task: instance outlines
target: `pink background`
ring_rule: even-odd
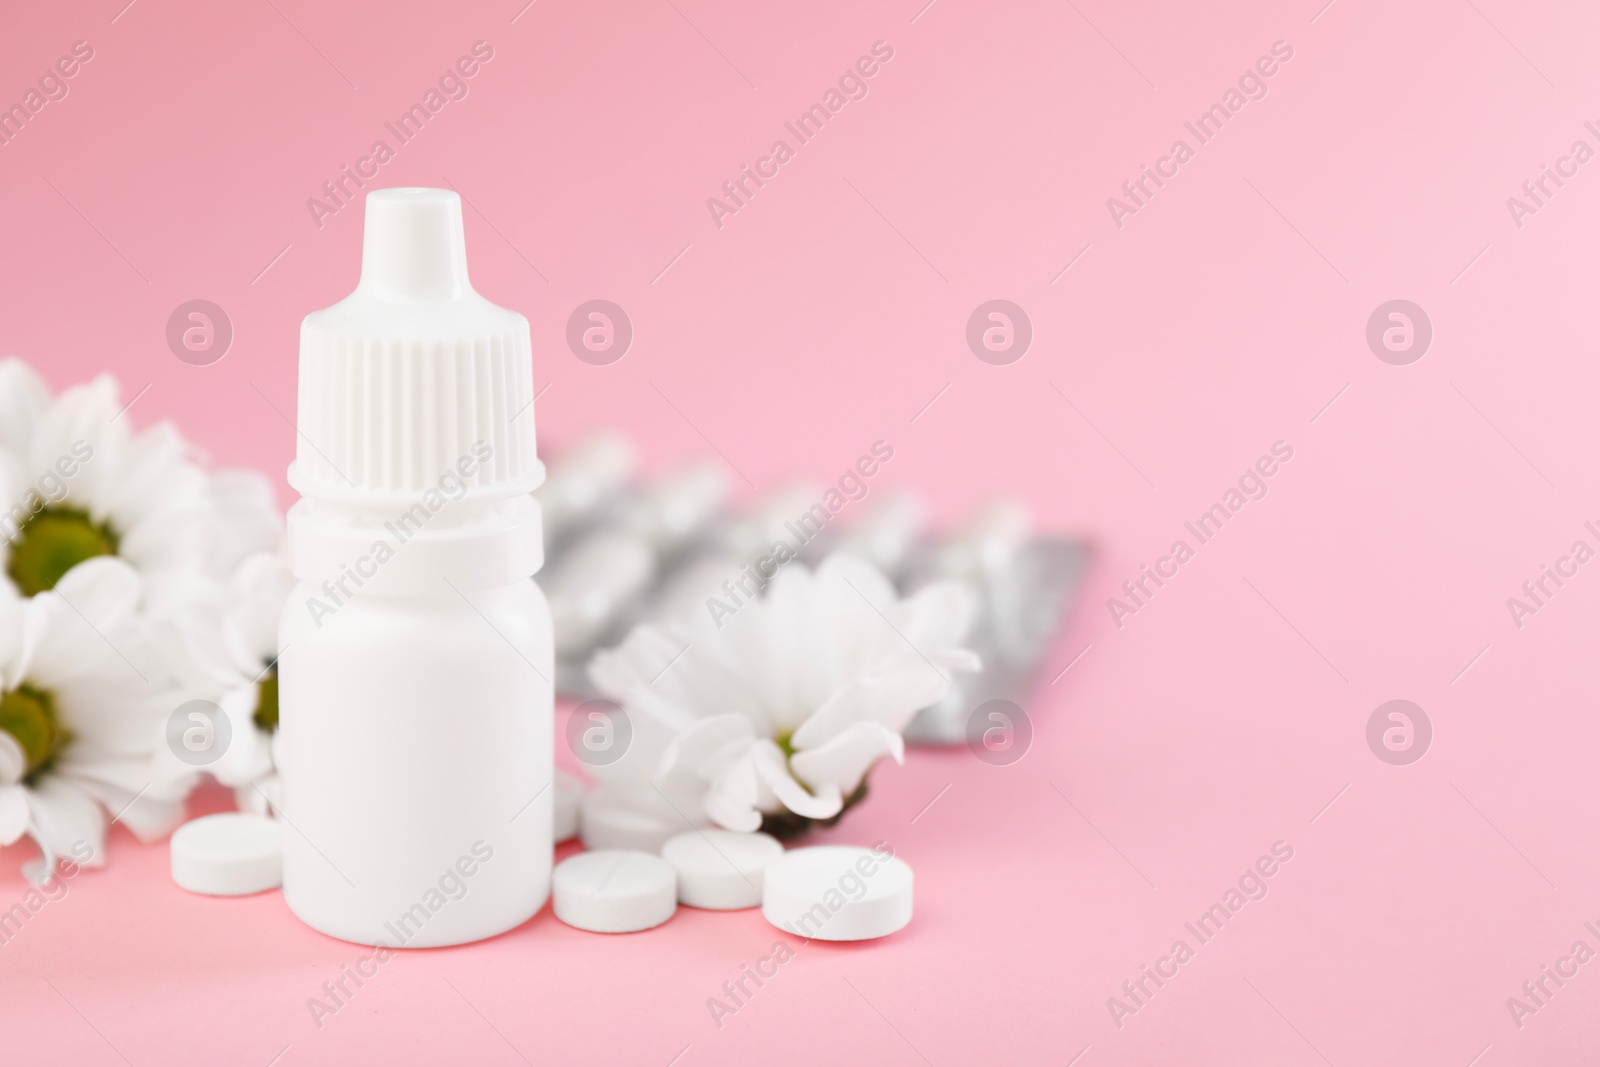
[[[314,224],[304,203],[481,38],[495,57],[376,180],[459,188],[478,288],[532,320],[546,442],[608,424],[632,433],[653,469],[718,447],[758,493],[797,475],[828,480],[879,437],[897,450],[878,482],[921,490],[946,522],[987,494],[1011,494],[1100,550],[1085,603],[1058,645],[1028,706],[1038,738],[1019,764],[989,767],[963,749],[914,752],[829,839],[892,842],[918,873],[916,921],[880,944],[808,946],[719,1031],[705,1002],[775,940],[758,914],[683,912],[663,929],[614,939],[574,932],[545,914],[491,944],[402,955],[318,1030],[305,1001],[362,953],[297,924],[276,894],[235,902],[192,898],[169,883],[166,850],[114,834],[109,869],[84,874],[0,953],[0,1041],[6,1063],[598,1063],[1575,1064],[1592,1057],[1600,1027],[1600,962],[1591,962],[1519,1030],[1505,1002],[1600,921],[1596,563],[1517,629],[1505,602],[1598,519],[1594,293],[1600,162],[1591,162],[1519,229],[1505,202],[1600,119],[1600,15],[1588,4],[1469,0],[1168,3],[829,0],[789,5],[680,0],[321,4],[298,0],[97,0],[11,6],[0,41],[0,101],[16,99],[79,38],[96,56],[0,155],[0,350],[30,357],[58,387],[113,368],[140,424],[171,417],[219,461],[282,471],[291,446],[297,321],[355,283],[360,207]],[[1104,602],[1281,438],[1295,457],[1144,609],[1117,628]],[[880,39],[895,53],[855,101],[719,230],[704,203]],[[1105,202],[1281,39],[1295,56],[1137,215],[1113,226]],[[1120,1030],[1106,1004],[1280,838],[1295,858]],[[636,326],[632,350],[611,367],[580,363],[562,341],[571,309],[594,297],[621,303]],[[972,308],[997,296],[1022,305],[1036,329],[1031,350],[1010,367],[980,363],[963,341]],[[199,297],[225,307],[237,339],[215,366],[181,364],[162,336],[173,307]],[[1394,697],[1418,702],[1434,724],[1432,750],[1410,767],[1380,763],[1364,740],[1368,715]],[[1432,349],[1410,367],[1380,363],[1363,339],[1373,309],[1396,297],[1418,302],[1434,323]],[[0,904],[22,895],[16,852],[0,861]]]

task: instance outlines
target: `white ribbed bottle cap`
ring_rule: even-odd
[[[461,202],[453,190],[394,187],[367,195],[361,277],[356,290],[342,302],[306,317],[301,328],[297,454],[288,480],[304,497],[363,504],[401,503],[438,485],[441,478],[469,467],[468,492],[477,497],[503,497],[532,490],[544,477],[535,449],[530,333],[525,317],[491,303],[475,292],[468,279]]]

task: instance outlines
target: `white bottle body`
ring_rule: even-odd
[[[327,590],[302,582],[291,596],[281,621],[279,761],[285,821],[284,895],[294,913],[313,928],[342,940],[394,948],[451,945],[487,938],[518,926],[539,911],[548,896],[553,853],[553,644],[548,607],[536,584],[528,580],[464,591],[441,579],[430,592],[361,590],[331,611]]]
[[[544,476],[535,445],[531,340],[527,319],[482,298],[469,282],[460,197],[450,189],[379,189],[367,195],[360,282],[344,301],[307,316],[301,325],[296,457],[288,479],[301,496],[288,515],[289,563],[299,583],[280,620],[278,765],[284,833],[283,896],[298,918],[333,937],[392,948],[460,944],[511,930],[537,912],[548,896],[553,855],[553,645],[548,604],[530,579],[542,566],[540,508],[532,493]]]

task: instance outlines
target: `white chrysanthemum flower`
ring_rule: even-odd
[[[157,651],[179,687],[177,701],[204,700],[215,704],[228,719],[229,743],[214,762],[198,767],[184,762],[164,748],[157,751],[156,774],[163,793],[187,792],[205,771],[234,790],[239,808],[264,814],[279,797],[273,750],[278,721],[277,634],[279,616],[295,582],[284,559],[276,553],[258,553],[242,562],[216,602],[186,608],[156,626]]]
[[[282,544],[283,525],[269,482],[256,472],[203,470],[203,458],[168,422],[136,433],[109,374],[54,396],[25,361],[0,359],[0,602],[34,597],[59,588],[88,563],[115,558],[137,574],[139,597],[129,624],[133,643],[151,652],[163,624],[187,613],[186,633],[208,624],[214,628],[190,654],[141,665],[170,714],[185,697],[201,696],[241,712],[237,749],[223,771],[230,783],[272,790],[271,761],[252,716],[270,686],[274,713],[276,675],[265,666],[275,659],[276,608],[265,628],[274,636],[249,674],[271,676],[247,696],[234,673],[220,667],[234,651],[218,656],[212,646],[224,639],[242,647],[260,645],[263,629],[250,598],[271,598],[276,576],[268,565],[247,561]],[[200,775],[172,772],[162,734],[164,717],[156,724],[148,772],[159,780],[152,792],[168,802],[188,792]]]
[[[44,859],[33,870],[36,877],[53,869],[60,856],[94,867],[102,863],[107,810],[145,841],[167,833],[183,815],[181,803],[157,795],[150,787],[152,753],[171,695],[133,662],[143,659],[135,616],[141,593],[140,575],[120,559],[94,558],[73,569],[52,590],[26,599],[0,588],[0,846],[13,844],[27,833],[37,842]]]
[[[145,606],[160,610],[204,595],[212,507],[205,473],[191,460],[189,448],[169,422],[134,435],[119,403],[117,381],[105,374],[90,383],[67,389],[38,412],[25,447],[11,450],[0,472],[0,522],[7,536],[0,557],[11,585],[25,597],[51,589],[75,565],[97,556],[115,555],[127,561],[143,578]],[[0,383],[26,392],[26,377],[13,369]],[[0,410],[21,402],[14,398],[0,397]]]
[[[917,711],[942,699],[956,670],[977,670],[977,656],[960,646],[975,610],[968,590],[952,582],[935,583],[904,600],[870,563],[836,554],[813,573],[795,563],[778,572],[761,599],[746,603],[718,624],[699,611],[685,620],[641,625],[618,647],[595,656],[589,674],[599,689],[624,709],[632,735],[629,750],[613,763],[591,767],[597,779],[618,794],[640,795],[640,785],[653,786],[691,821],[712,821],[732,830],[795,833],[818,821],[834,819],[864,795],[866,773],[882,756],[903,761],[901,732]]]
[[[143,577],[143,610],[161,616],[188,604],[214,599],[218,587],[247,555],[276,546],[282,530],[268,481],[251,471],[203,471],[196,451],[166,421],[136,434],[120,402],[117,381],[108,374],[52,397],[37,376],[22,360],[0,360],[0,570],[11,587],[26,597],[50,589],[78,562],[111,554],[126,560]]]
[[[285,519],[277,509],[273,490],[268,479],[257,471],[241,469],[224,469],[208,474],[207,491],[212,507],[212,542],[207,561],[208,569],[222,581],[231,581],[241,565],[255,555],[280,551],[285,535]]]

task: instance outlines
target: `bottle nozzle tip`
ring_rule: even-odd
[[[467,275],[463,222],[460,197],[454,190],[427,188],[391,188],[372,191],[367,197],[360,288],[380,299],[397,302],[425,302],[455,299],[472,290]]]

